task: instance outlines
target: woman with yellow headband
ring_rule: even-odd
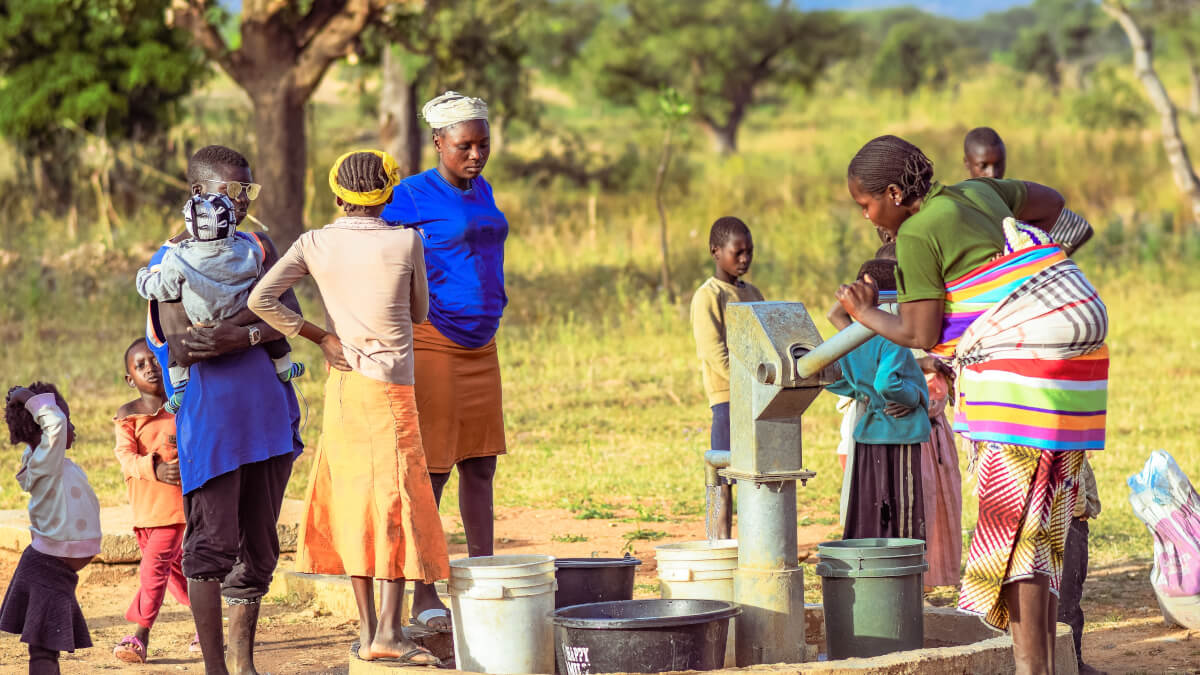
[[[330,171],[329,185],[345,215],[321,229],[304,233],[254,288],[247,305],[267,323],[289,337],[300,335],[320,345],[331,368],[326,387],[322,436],[312,470],[296,563],[299,572],[350,575],[360,614],[359,659],[394,659],[410,665],[436,665],[439,659],[403,636],[401,613],[406,579],[430,583],[449,577],[448,554],[425,460],[414,394],[413,325],[427,319],[429,300],[421,236],[416,230],[392,227],[379,218],[398,180],[394,158],[379,151],[355,151],[341,156]],[[278,297],[309,273],[317,283],[326,306],[328,331],[321,329],[281,304]],[[377,621],[371,580],[383,581]]]

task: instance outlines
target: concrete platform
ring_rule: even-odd
[[[107,563],[140,563],[141,555],[133,530],[133,520],[131,508],[127,505],[101,508],[101,518],[102,540],[99,561]],[[27,510],[0,510],[0,548],[19,552],[29,545],[31,538]],[[287,499],[283,504],[277,528],[282,552],[292,552],[296,550],[300,520],[303,514],[303,501]]]
[[[791,664],[762,665],[708,672],[735,673],[743,675],[788,675],[792,673],[821,673],[827,675],[862,675],[866,673],[881,675],[1008,675],[1014,672],[1011,638],[984,625],[977,617],[951,609],[927,607],[925,611],[926,648],[876,657]],[[1054,672],[1060,675],[1078,675],[1070,627],[1060,623],[1057,632]],[[352,654],[349,660],[349,675],[395,675],[406,671],[413,674],[433,672],[429,667],[408,667],[385,662],[362,661]],[[807,642],[824,652],[823,611],[820,605],[806,606]]]

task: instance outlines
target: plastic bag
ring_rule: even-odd
[[[1200,621],[1200,496],[1170,454],[1162,449],[1151,454],[1141,472],[1129,477],[1127,482],[1131,490],[1130,500],[1134,513],[1146,523],[1154,538],[1154,565],[1151,572],[1151,582],[1168,619],[1191,628],[1200,628],[1192,623]]]

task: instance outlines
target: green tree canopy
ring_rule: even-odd
[[[1012,47],[1012,65],[1019,70],[1026,72],[1042,75],[1052,86],[1057,87],[1060,81],[1058,66],[1059,59],[1056,52],[1054,37],[1050,31],[1041,27],[1030,27],[1022,29]]]
[[[651,98],[664,88],[675,87],[694,107],[694,115],[723,153],[736,151],[738,128],[758,95],[760,87],[768,82],[809,87],[833,61],[852,55],[858,46],[858,31],[834,12],[801,13],[787,4],[765,0],[711,0],[707,2],[661,2],[657,0],[629,0],[619,5],[611,20],[603,24],[587,48],[597,70],[597,87],[601,94],[618,103],[627,104]]]
[[[24,153],[36,153],[50,147],[65,121],[111,138],[144,138],[162,129],[173,120],[175,105],[206,71],[200,53],[190,48],[187,36],[166,26],[163,17],[170,0],[6,0],[0,7],[0,133],[13,140]]]
[[[417,117],[420,102],[449,89],[486,99],[489,105],[494,145],[512,120],[536,127],[541,109],[531,95],[531,75],[534,67],[558,74],[565,72],[603,13],[597,0],[580,0],[568,3],[551,0],[426,0],[422,3],[395,6],[365,32],[361,41],[366,63],[380,63],[384,81],[380,103],[381,138],[407,174],[419,170],[422,140],[428,133]]]
[[[954,35],[944,22],[934,17],[905,20],[893,25],[876,54],[871,71],[871,81],[873,85],[909,92],[922,85],[942,85],[950,74],[950,65],[955,59],[953,53],[960,48]]]

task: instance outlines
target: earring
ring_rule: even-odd
[[[899,201],[895,201],[897,202],[894,202],[895,206],[900,206],[901,203]]]

